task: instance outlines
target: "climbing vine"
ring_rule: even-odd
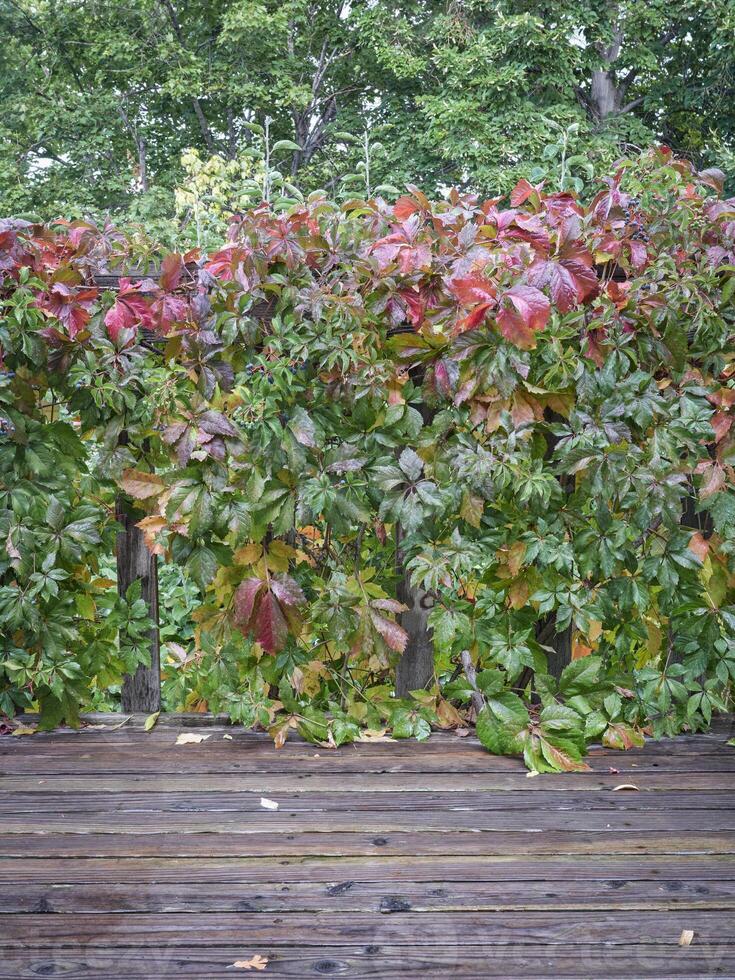
[[[735,399],[735,201],[722,200],[719,171],[700,172],[661,147],[621,164],[588,202],[521,181],[506,202],[458,193],[433,203],[413,186],[392,205],[378,197],[336,205],[319,192],[284,212],[262,205],[232,219],[228,241],[209,254],[162,254],[138,237],[84,223],[0,223],[0,594],[2,710],[10,714],[38,702],[50,725],[71,717],[146,659],[147,611],[135,591],[120,597],[100,563],[112,554],[116,493],[141,510],[138,525],[162,565],[179,567],[177,628],[164,624],[164,688],[171,706],[226,711],[236,721],[269,729],[278,745],[293,731],[335,745],[389,730],[396,737],[427,737],[432,727],[462,729],[476,722],[479,739],[493,752],[521,754],[533,770],[579,769],[591,740],[625,749],[643,737],[701,728],[731,704],[735,670],[735,439],[732,428]],[[421,690],[395,692],[396,662],[411,655],[419,629],[433,646],[433,667]]]

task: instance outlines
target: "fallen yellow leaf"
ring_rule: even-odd
[[[236,961],[231,965],[235,968],[248,970],[253,969],[261,971],[265,969],[269,959],[258,954],[255,954],[250,960],[246,961],[242,960]]]
[[[188,733],[182,733],[178,735],[175,745],[181,745],[193,743],[199,743],[211,737],[211,734]]]
[[[633,791],[638,791],[639,789],[637,786],[631,783],[625,784],[626,783],[615,786],[612,791],[620,791],[624,790]]]
[[[690,946],[693,940],[694,936],[694,930],[682,930],[679,940],[679,946]]]
[[[36,734],[36,728],[19,723],[12,731],[12,735],[16,737],[31,735]]]

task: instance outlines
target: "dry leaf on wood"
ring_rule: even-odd
[[[32,726],[28,726],[20,723],[12,730],[12,735],[16,737],[31,735],[36,734],[36,727]]]
[[[679,940],[679,946],[690,946],[693,940],[694,936],[694,931],[690,930],[684,929],[681,933]]]
[[[624,783],[614,787],[612,791],[639,791],[639,788],[635,784],[629,783]]]
[[[181,745],[195,743],[199,743],[211,737],[211,734],[188,733],[182,733],[178,735],[175,745]]]
[[[260,803],[261,807],[271,810],[276,810],[279,808],[279,804],[277,802],[261,796]]]
[[[386,729],[375,730],[369,729],[364,729],[356,741],[363,742],[388,741],[393,741],[392,737],[386,735]]]
[[[235,961],[231,966],[238,969],[244,969],[248,970],[253,969],[261,971],[265,969],[268,962],[268,958],[256,954],[251,959],[246,961],[244,960]]]

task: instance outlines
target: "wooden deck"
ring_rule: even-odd
[[[378,741],[332,751],[296,741],[276,752],[268,738],[219,727],[184,728],[209,736],[200,744],[175,745],[180,723],[168,719],[147,734],[137,726],[0,738],[0,977],[209,977],[515,978],[735,977],[735,749],[725,746],[732,728],[722,721],[712,734],[656,743],[628,753],[593,750],[590,773],[528,777],[520,761],[490,756],[472,739],[442,734],[425,743]],[[258,955],[268,960],[262,973],[239,966]],[[690,947],[678,945],[683,930],[695,933]]]

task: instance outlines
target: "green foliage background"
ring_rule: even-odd
[[[448,186],[471,187],[486,196],[504,192],[539,167],[548,169],[549,119],[562,129],[576,127],[571,150],[603,173],[615,158],[660,139],[701,167],[716,162],[732,173],[735,11],[729,0],[563,0],[531,3],[526,0],[235,0],[132,0],[123,4],[113,0],[0,0],[0,100],[0,214],[35,212],[44,219],[113,213],[118,219],[144,220],[148,229],[174,213],[173,190],[182,180],[181,155],[189,148],[232,161],[254,144],[250,124],[272,119],[272,140],[293,140],[302,148],[281,154],[277,166],[306,192],[323,186],[332,194],[365,157],[360,143],[345,141],[340,134],[369,135],[373,186],[414,182],[431,195]],[[175,226],[165,225],[169,241],[192,216],[181,215]]]

